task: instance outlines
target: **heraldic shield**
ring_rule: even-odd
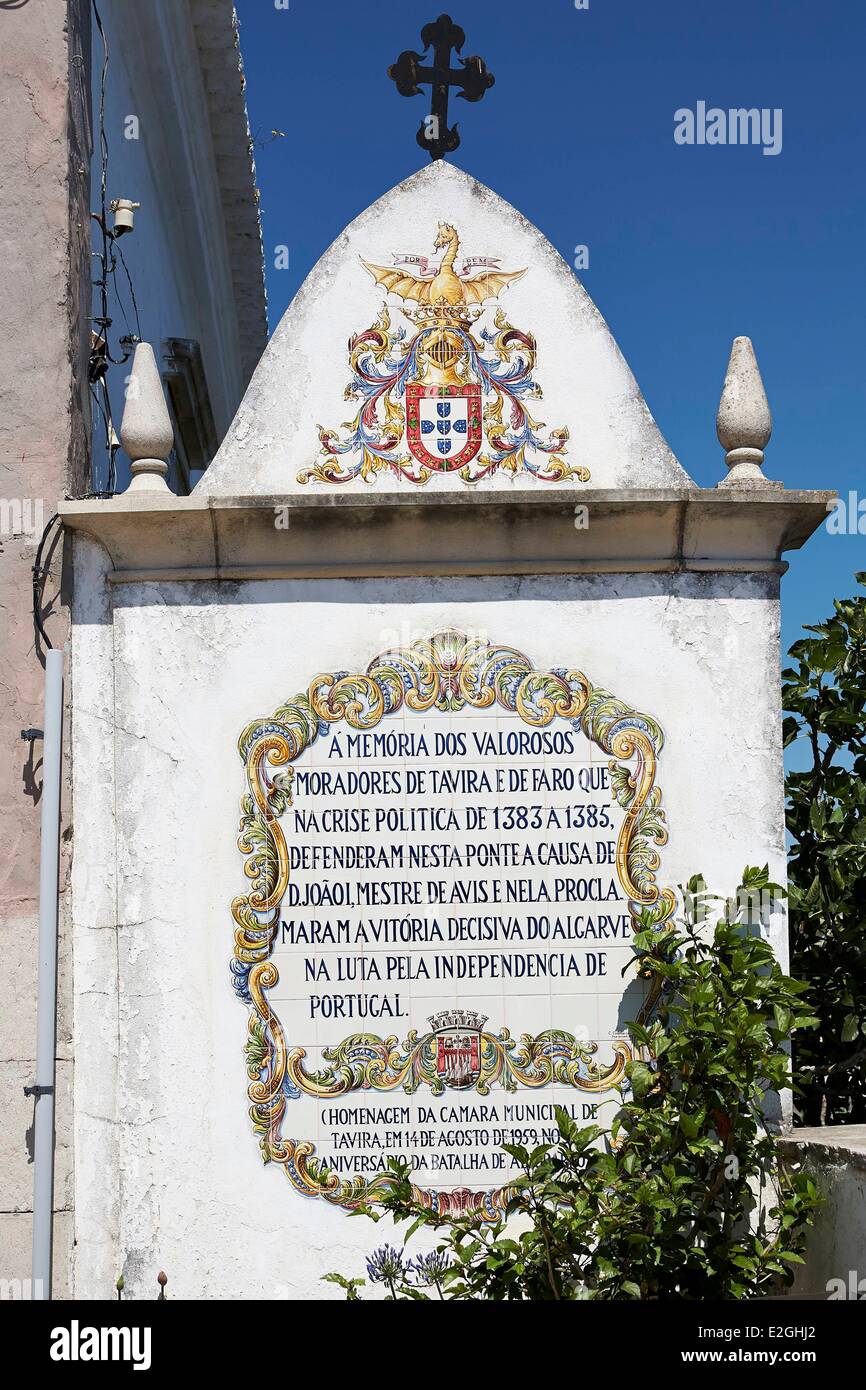
[[[297,474],[300,483],[343,484],[357,479],[370,483],[387,471],[418,486],[449,473],[470,484],[501,471],[546,482],[589,481],[589,469],[566,462],[567,427],[549,430],[531,415],[526,402],[542,398],[535,374],[537,347],[533,334],[513,326],[496,302],[500,294],[527,273],[527,269],[501,270],[498,258],[486,256],[457,259],[460,240],[455,226],[440,222],[433,245],[443,255],[438,265],[430,265],[427,255],[396,255],[393,267],[362,261],[362,265],[388,297],[399,299],[402,324],[392,322],[393,304],[383,303],[376,321],[349,339],[349,358],[352,376],[344,395],[358,403],[357,415],[338,430],[318,426],[321,454],[314,466]]]
[[[474,1088],[481,1071],[482,1031],[487,1018],[470,1011],[456,1009],[447,1011],[430,1018],[436,1050],[436,1073],[444,1085],[456,1089]]]
[[[448,472],[462,468],[474,459],[482,443],[481,414],[481,386],[470,383],[459,385],[423,385],[414,383],[407,386],[407,443],[412,456],[420,463],[430,469]]]

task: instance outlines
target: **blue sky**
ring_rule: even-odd
[[[468,33],[464,53],[481,53],[497,82],[477,106],[453,101],[464,141],[452,160],[522,210],[572,263],[576,244],[588,245],[591,265],[579,277],[605,316],[675,454],[700,485],[714,486],[725,470],[713,423],[732,338],[747,333],[755,344],[775,422],[764,471],[791,487],[833,488],[866,496],[863,481],[866,158],[866,5],[852,0],[590,0],[590,10],[577,11],[572,0],[454,0],[450,12]],[[272,328],[324,248],[360,210],[427,160],[413,139],[429,98],[402,99],[384,72],[401,50],[420,47],[419,29],[441,11],[437,0],[363,5],[346,0],[291,0],[287,11],[266,0],[236,0],[261,189]],[[866,568],[866,536],[829,535],[823,527],[802,552],[789,553],[790,571],[783,582],[783,639],[787,648],[805,622],[818,622],[832,609],[832,598],[854,592],[853,571]],[[673,140],[675,110],[704,100],[708,106],[782,108],[783,147],[775,158],[755,147],[679,146]],[[290,269],[275,270],[273,247],[290,247]],[[273,127],[289,137],[270,142]]]

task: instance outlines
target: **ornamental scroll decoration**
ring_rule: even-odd
[[[515,326],[495,302],[510,285],[527,274],[527,268],[502,271],[498,257],[458,257],[461,236],[450,222],[440,222],[433,247],[443,255],[434,267],[425,255],[397,255],[391,267],[361,261],[380,289],[402,301],[399,312],[411,327],[395,326],[386,301],[373,324],[351,336],[348,347],[350,378],[344,397],[357,403],[356,415],[337,429],[318,426],[320,454],[314,465],[297,474],[300,484],[341,485],[359,480],[371,484],[387,473],[421,488],[442,474],[452,474],[470,485],[501,472],[546,483],[590,481],[589,468],[566,460],[569,429],[563,425],[550,429],[533,417],[527,403],[541,400],[544,394],[535,374],[538,355],[536,336]],[[483,322],[492,313],[492,328]]]
[[[443,1084],[434,1059],[439,1019],[427,1034],[410,1033],[404,1041],[359,1032],[323,1053],[328,1066],[316,1074],[304,1069],[304,1048],[291,1047],[267,996],[280,978],[272,954],[289,877],[289,855],[280,819],[292,803],[293,763],[333,725],[343,721],[355,730],[368,730],[402,709],[418,712],[502,707],[536,729],[563,718],[608,754],[612,794],[625,813],[616,845],[616,870],[634,916],[648,910],[657,924],[669,919],[677,906],[674,890],[657,886],[658,850],[669,839],[655,770],[665,737],[657,721],[630,708],[575,669],[536,670],[522,652],[446,628],[405,648],[383,651],[362,674],[318,674],[307,689],[277,709],[271,718],[250,723],[237,741],[249,788],[241,800],[239,845],[251,890],[233,900],[234,952],[231,967],[234,990],[249,1012],[246,1054],[250,1115],[264,1161],[280,1163],[296,1191],[348,1209],[373,1200],[392,1181],[389,1174],[341,1179],[317,1161],[314,1144],[282,1134],[287,1104],[303,1094],[332,1098],[359,1089],[416,1091],[422,1084],[439,1094]],[[486,1019],[461,1017],[478,1038],[475,1065],[463,1084],[484,1095],[496,1083],[506,1090],[555,1084],[595,1093],[621,1081],[633,1052],[626,1042],[613,1042],[613,1061],[605,1067],[596,1058],[598,1044],[581,1042],[564,1030],[552,1029],[536,1036],[484,1031]],[[444,1216],[471,1212],[491,1221],[505,1210],[510,1190],[433,1192],[415,1187],[415,1199]]]

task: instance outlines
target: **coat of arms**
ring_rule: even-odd
[[[482,1031],[487,1017],[465,1010],[456,1009],[444,1012],[429,1019],[433,1032],[436,1051],[436,1073],[445,1085],[457,1089],[474,1087],[481,1072],[481,1055]]]
[[[313,467],[299,474],[299,482],[345,483],[359,477],[370,482],[384,469],[421,486],[437,474],[453,472],[470,484],[501,469],[546,481],[589,480],[588,469],[565,462],[568,429],[560,426],[543,437],[544,424],[532,418],[524,402],[541,398],[542,391],[533,377],[537,355],[535,337],[512,326],[499,306],[494,310],[493,331],[480,322],[488,311],[485,306],[527,270],[500,270],[498,257],[471,258],[457,267],[459,236],[453,225],[441,223],[433,247],[443,253],[438,266],[429,264],[426,256],[400,255],[392,268],[361,262],[379,285],[402,300],[401,312],[412,328],[394,327],[386,302],[375,324],[349,339],[349,363],[353,375],[344,395],[359,402],[358,414],[339,431],[318,427],[322,454]]]

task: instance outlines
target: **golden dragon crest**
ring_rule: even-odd
[[[405,301],[413,301],[423,306],[431,306],[435,309],[467,309],[472,305],[481,305],[486,301],[497,297],[503,289],[526,274],[526,268],[512,272],[489,270],[482,274],[461,276],[454,269],[460,243],[457,231],[449,223],[439,223],[433,250],[445,250],[438,271],[431,277],[418,277],[399,268],[388,268],[375,265],[362,259],[362,263],[378,284]]]

